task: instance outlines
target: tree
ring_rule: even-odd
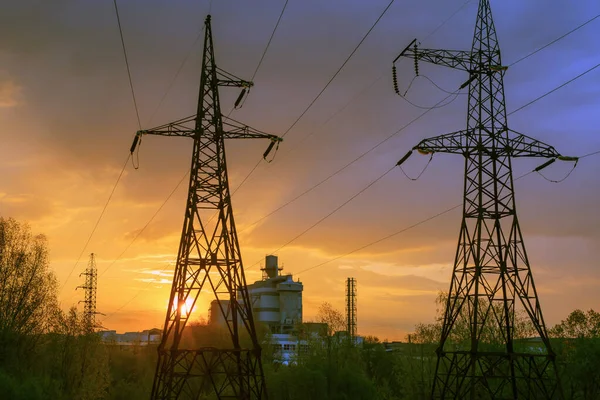
[[[421,323],[416,325],[414,333],[408,335],[410,342],[417,343],[436,343],[440,340],[445,310],[448,294],[444,292],[439,292],[436,301],[437,306],[436,313],[435,322],[431,324],[425,324]],[[465,343],[470,343],[471,337],[470,320],[467,307],[463,307],[455,322],[449,341],[456,344]],[[512,322],[514,339],[524,339],[536,334],[533,324],[524,310],[516,310]],[[504,344],[502,328],[493,321],[491,321],[482,327],[483,331],[480,334],[480,342],[495,345]],[[502,315],[501,309],[502,304],[492,304],[491,310],[497,315]],[[487,309],[488,307],[486,299],[479,299],[481,309]]]
[[[566,398],[571,399],[600,399],[600,371],[598,367],[600,363],[600,314],[591,309],[586,312],[578,309],[570,313],[568,317],[550,329],[549,334],[554,337],[555,343],[554,347],[558,355],[559,365]]]
[[[342,313],[337,310],[328,302],[323,302],[319,308],[317,316],[317,320],[322,323],[326,323],[328,327],[328,333],[329,337],[338,331],[342,331],[346,330],[346,322],[344,317]]]
[[[94,400],[104,398],[108,388],[110,378],[108,364],[108,355],[106,346],[101,343],[100,336],[95,333],[86,333],[88,328],[81,314],[77,312],[76,307],[71,307],[67,313],[58,310],[53,319],[52,334],[47,335],[44,352],[46,356],[45,364],[47,369],[43,373],[59,382],[61,390],[65,398],[74,398]]]
[[[600,337],[600,314],[591,309],[586,312],[576,309],[564,320],[560,323],[554,326],[549,332],[551,336],[559,338],[596,338]]]
[[[46,240],[43,235],[32,235],[28,226],[13,219],[0,217],[0,366],[10,359],[14,361],[22,358],[24,352],[31,351],[40,335],[47,331],[51,317],[57,308],[56,292],[57,284],[55,276],[49,269],[48,254]]]

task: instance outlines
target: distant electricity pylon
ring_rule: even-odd
[[[349,277],[346,282],[346,308],[347,330],[349,336],[353,341],[357,334],[357,296],[356,279]]]
[[[215,63],[210,14],[205,21],[204,47],[197,114],[150,130],[139,131],[131,148],[133,153],[141,135],[159,135],[193,138],[193,148],[189,188],[182,233],[162,338],[158,350],[159,356],[151,395],[151,399],[199,399],[209,394],[210,398],[227,399],[265,399],[267,396],[261,359],[261,348],[257,338],[233,215],[226,162],[224,139],[268,139],[272,141],[262,157],[266,158],[273,146],[281,141],[279,137],[258,131],[228,118],[224,123],[220,108],[219,86],[240,87],[244,89],[236,101],[236,107],[252,83],[238,78],[218,68]],[[226,348],[187,346],[182,341],[184,330],[201,292],[213,293],[219,303],[230,341]],[[211,214],[216,215],[215,227],[208,229],[212,218],[205,218]]]
[[[442,399],[546,399],[563,398],[555,363],[555,355],[550,344],[516,212],[511,162],[514,157],[539,157],[551,159],[535,169],[540,170],[558,159],[572,161],[576,159],[561,156],[553,147],[514,131],[507,126],[503,79],[507,67],[502,65],[499,46],[488,0],[480,0],[471,51],[418,49],[415,39],[399,56],[414,59],[416,74],[419,60],[466,71],[470,77],[460,88],[469,87],[467,129],[423,140],[412,149],[427,154],[439,152],[462,155],[465,159],[463,214],[457,250],[437,355],[437,363],[431,398]],[[535,343],[515,340],[515,316],[520,310],[528,317],[540,340]],[[468,328],[469,339],[461,341],[457,339],[457,321]],[[399,161],[399,166],[410,156],[412,150]]]
[[[86,333],[93,333],[97,326],[95,319],[96,314],[100,314],[96,310],[97,275],[97,271],[95,257],[94,253],[91,253],[87,268],[80,276],[85,276],[85,284],[77,287],[85,290],[85,300],[79,302],[79,303],[83,302],[84,304],[83,322]]]

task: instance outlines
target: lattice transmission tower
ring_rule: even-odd
[[[437,355],[437,362],[432,392],[432,399],[546,399],[563,398],[555,363],[555,355],[550,344],[516,212],[513,183],[512,157],[538,157],[551,159],[535,170],[543,168],[557,159],[570,160],[574,158],[561,156],[553,147],[507,128],[503,77],[507,68],[501,62],[500,50],[488,0],[480,0],[471,51],[420,49],[414,40],[398,57],[412,58],[418,75],[418,62],[423,61],[465,71],[470,75],[461,88],[469,86],[467,129],[423,140],[412,149],[429,155],[438,152],[462,155],[465,160],[463,214],[458,243]],[[516,340],[515,318],[517,313],[526,315],[541,340],[538,346]],[[459,329],[466,329],[468,338],[459,336]],[[412,150],[399,161],[399,166],[410,156]]]
[[[79,275],[81,276],[85,276],[85,284],[77,287],[85,290],[85,300],[79,302],[84,304],[83,321],[85,332],[90,333],[94,332],[97,327],[95,318],[97,314],[101,314],[96,310],[97,276],[97,269],[96,265],[95,254],[91,252],[89,261],[85,271]]]
[[[270,139],[271,143],[263,156],[267,155],[280,138],[254,129],[223,116],[220,109],[219,86],[243,88],[236,106],[252,83],[238,78],[216,67],[210,14],[205,21],[204,46],[197,113],[193,116],[151,129],[139,131],[131,148],[132,153],[142,135],[174,136],[194,139],[188,193],[182,232],[162,338],[158,348],[158,359],[151,399],[197,399],[201,398],[236,399],[265,399],[267,396],[261,359],[261,348],[258,341],[249,298],[232,208],[225,153],[225,139]],[[196,343],[186,343],[184,330],[201,292],[211,292],[217,300],[226,325],[226,342],[199,347]]]
[[[357,334],[357,296],[356,279],[349,277],[346,282],[346,308],[347,330],[349,337],[353,341]]]

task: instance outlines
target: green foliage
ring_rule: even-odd
[[[552,343],[557,356],[558,364],[566,399],[579,400],[590,400],[600,398],[600,314],[592,310],[586,312],[576,309],[569,316],[551,329],[548,333],[555,338]]]
[[[495,316],[499,316],[503,315],[502,303],[490,304],[486,299],[479,299],[478,304],[478,308],[480,311],[480,318],[484,317],[487,312],[487,323],[482,327],[483,331],[480,334],[480,345],[491,347],[504,344],[504,333],[502,329],[495,320]],[[412,343],[439,343],[444,319],[445,309],[448,298],[448,294],[441,291],[436,299],[437,309],[434,323],[426,324],[420,323],[415,326],[415,332],[409,335]],[[448,340],[449,343],[466,345],[467,347],[471,340],[470,317],[467,305],[464,305],[454,323],[453,328]],[[529,317],[524,310],[517,310],[512,317],[511,324],[513,327],[513,338],[518,339],[530,337],[536,333],[532,323]]]
[[[549,333],[552,337],[563,338],[596,338],[600,337],[600,314],[591,309],[586,312],[576,309],[569,316],[551,329]]]
[[[0,217],[0,368],[3,363],[20,364],[22,360],[29,359],[40,335],[47,331],[50,317],[57,308],[56,293],[56,280],[49,267],[46,239],[42,235],[34,236],[27,225],[18,222],[11,218],[7,219]]]
[[[49,269],[45,238],[31,234],[28,227],[12,219],[0,218],[0,399],[23,400],[53,399],[58,400],[128,400],[147,399],[151,391],[157,359],[156,346],[123,346],[102,342],[97,334],[85,334],[80,314],[72,307],[66,314],[57,307],[56,279]],[[309,331],[301,335],[308,343],[308,351],[300,353],[292,365],[286,366],[277,363],[268,331],[263,332],[263,362],[269,397],[278,400],[418,400],[429,399],[436,363],[435,349],[439,340],[447,296],[440,292],[436,320],[430,324],[417,324],[407,343],[396,344],[392,351],[374,337],[366,337],[362,346],[354,345],[342,336],[335,336],[333,332],[345,330],[345,318],[327,302],[319,308],[318,320],[328,324],[328,332],[317,338]],[[600,314],[592,310],[586,312],[576,310],[550,330],[566,400],[591,400],[600,398]],[[227,336],[201,322],[190,328],[190,345],[219,344]],[[451,342],[460,343],[469,339],[468,314],[458,316]],[[536,335],[526,315],[516,313],[514,320],[516,338]],[[486,346],[501,342],[501,335],[492,328],[483,334]],[[494,305],[488,309],[494,313]]]

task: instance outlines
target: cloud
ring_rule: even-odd
[[[16,106],[20,103],[22,89],[13,79],[4,78],[0,74],[0,108],[8,108]]]

